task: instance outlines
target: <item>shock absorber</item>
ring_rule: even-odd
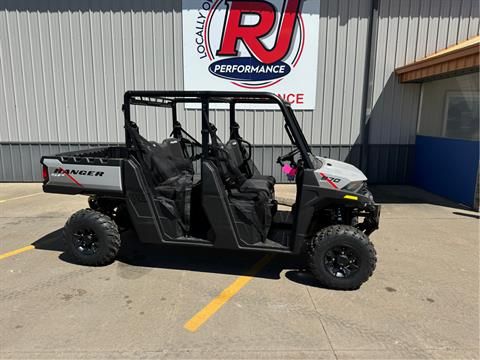
[[[343,219],[342,212],[340,208],[336,208],[336,219],[335,219],[337,224],[341,224],[343,223]]]

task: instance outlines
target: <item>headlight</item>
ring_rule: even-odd
[[[342,189],[343,190],[351,192],[355,192],[359,190],[363,185],[364,181],[353,181],[355,182],[351,182]]]

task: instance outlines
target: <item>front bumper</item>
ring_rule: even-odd
[[[381,211],[381,205],[373,203],[368,205],[364,212],[364,219],[363,223],[359,224],[359,228],[364,231],[366,235],[369,235],[379,228],[380,215]]]

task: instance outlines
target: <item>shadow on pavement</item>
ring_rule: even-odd
[[[463,210],[471,210],[469,207],[452,201],[419,188],[413,186],[399,185],[373,185],[369,187],[373,195],[376,202],[382,204],[429,204],[453,208]]]
[[[455,215],[464,216],[464,217],[468,217],[476,219],[480,219],[480,215],[473,214],[467,213],[458,212],[454,211],[455,212],[451,212]]]
[[[140,243],[132,231],[122,233],[122,246],[116,260],[127,265],[136,267],[159,268],[234,275],[245,275],[255,263],[265,256],[264,252],[235,251],[197,247],[170,245],[157,245]],[[303,270],[303,264],[302,257],[278,254],[254,277],[270,279],[279,279],[282,271],[287,270],[287,278],[300,284],[318,287],[313,277]],[[32,244],[36,249],[60,252],[59,259],[68,263],[79,264],[64,252],[62,228],[44,236]],[[305,281],[305,276],[310,276],[310,281]],[[304,275],[296,275],[296,273]]]
[[[290,280],[291,281],[304,285],[314,287],[319,287],[317,281],[310,272],[303,269],[300,269],[296,270],[290,270],[285,273],[286,278]]]
[[[63,252],[64,248],[63,241],[63,230],[64,229],[60,228],[50,233],[45,235],[39,239],[32,243],[32,244],[36,249]]]

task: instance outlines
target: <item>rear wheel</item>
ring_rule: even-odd
[[[368,237],[363,232],[352,226],[344,225],[334,225],[325,228],[318,232],[316,236],[312,241],[308,250],[308,263],[310,270],[317,280],[324,286],[332,289],[347,290],[357,289],[372,275],[376,265],[376,252]]]
[[[70,217],[64,228],[64,236],[66,243],[66,253],[74,258],[79,263],[83,265],[96,266],[106,265],[113,262],[120,248],[120,235],[116,223],[108,216],[99,212],[89,209],[85,209],[77,212]]]

